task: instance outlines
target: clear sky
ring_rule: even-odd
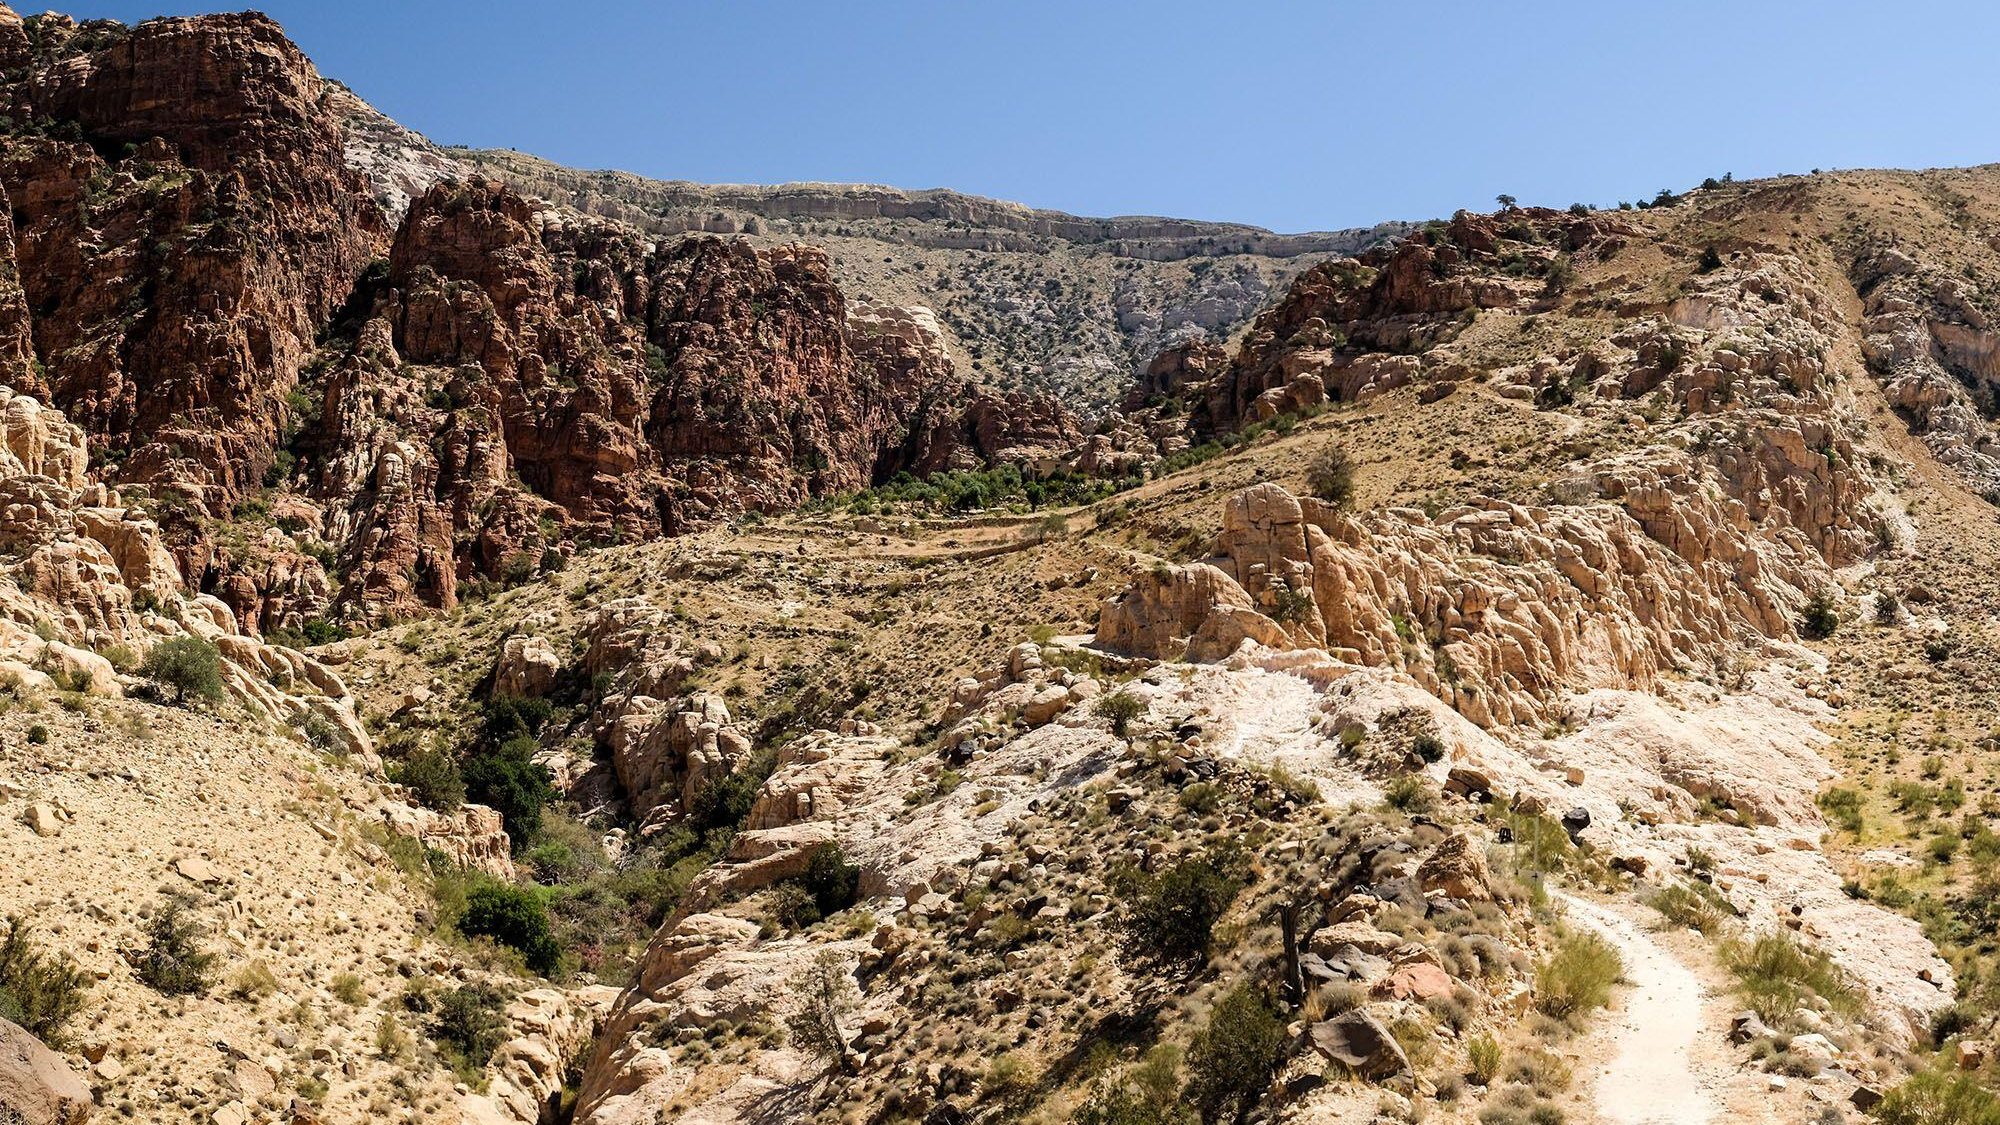
[[[719,182],[865,181],[915,188],[942,186],[1085,214],[1156,214],[1249,222],[1282,230],[1327,229],[1491,208],[1496,192],[1544,205],[1611,204],[1729,172],[1741,178],[1822,168],[1955,166],[2000,160],[2000,5],[1986,0],[1793,0],[1354,2],[947,0],[261,0],[321,67],[395,118],[443,143],[516,148],[571,165]],[[74,15],[136,19],[216,8],[165,0],[55,0]]]

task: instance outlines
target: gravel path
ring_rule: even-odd
[[[1692,972],[1629,918],[1571,895],[1557,893],[1571,922],[1610,941],[1623,957],[1625,978],[1631,985],[1622,1007],[1599,1034],[1609,1039],[1611,1059],[1596,1077],[1596,1099],[1602,1119],[1620,1125],[1704,1125],[1715,1118],[1716,1102],[1692,1066],[1692,1050],[1701,1025],[1705,988]]]

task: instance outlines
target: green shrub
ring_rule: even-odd
[[[1622,962],[1615,948],[1596,934],[1572,932],[1560,937],[1554,951],[1538,965],[1536,977],[1536,1006],[1544,1014],[1557,1019],[1568,1019],[1604,1006],[1609,1002],[1612,989],[1622,974]]]
[[[1481,1033],[1466,1041],[1471,1080],[1482,1086],[1490,1086],[1500,1072],[1504,1056],[1501,1045],[1491,1034]]]
[[[690,805],[689,817],[696,830],[705,834],[718,831],[732,831],[743,822],[754,802],[756,794],[775,765],[773,754],[767,750],[758,752],[722,778],[713,780],[699,790]]]
[[[1193,965],[1207,958],[1214,927],[1243,885],[1227,860],[1201,857],[1182,860],[1155,874],[1126,869],[1114,882],[1126,905],[1118,922],[1135,952],[1170,964]]]
[[[212,985],[218,956],[201,949],[199,943],[204,934],[198,922],[191,916],[192,904],[186,897],[177,895],[169,898],[154,915],[147,927],[148,946],[137,962],[137,975],[146,984],[165,995],[190,995],[204,992]]]
[[[391,780],[408,787],[418,802],[426,807],[445,812],[453,811],[463,804],[467,794],[466,781],[452,755],[436,747],[420,747],[411,751],[402,762],[390,767]]]
[[[175,704],[185,705],[190,697],[213,701],[221,698],[223,693],[219,650],[213,643],[200,637],[182,636],[160,641],[149,650],[141,666],[141,674],[164,690],[171,690]]]
[[[554,973],[560,962],[560,949],[553,937],[545,897],[540,891],[489,881],[475,886],[468,895],[464,911],[457,921],[457,928],[467,936],[486,936],[520,953],[530,970],[546,977]]]
[[[1120,691],[1100,698],[1093,708],[1096,715],[1109,721],[1113,734],[1124,738],[1128,733],[1131,721],[1144,713],[1146,709],[1144,701],[1130,692]]]
[[[1338,447],[1329,447],[1318,455],[1307,469],[1307,487],[1314,497],[1337,508],[1344,508],[1352,501],[1354,490],[1354,464],[1346,451]]]
[[[1204,1122],[1213,1123],[1228,1117],[1241,1122],[1263,1097],[1282,1058],[1286,1043],[1285,1022],[1266,994],[1246,984],[1237,986],[1216,1003],[1204,1028],[1195,1036],[1186,1058],[1190,1077],[1185,1092],[1186,1099],[1198,1112]]]
[[[9,917],[6,937],[0,941],[0,1017],[12,1021],[52,1046],[62,1046],[64,1028],[82,1009],[90,978],[66,956],[42,952],[32,940],[28,923],[20,917]]]
[[[1769,934],[1745,944],[1734,944],[1723,948],[1723,961],[1736,977],[1746,1004],[1772,1025],[1785,1025],[1802,1005],[1817,997],[1841,1013],[1852,1014],[1860,1010],[1860,997],[1842,972],[1823,951],[1808,948],[1786,935]]]
[[[852,906],[857,898],[860,874],[858,866],[848,862],[839,844],[828,844],[815,850],[800,881],[821,917],[829,917]]]
[[[1841,622],[1836,601],[1831,590],[1823,588],[1812,595],[1802,612],[1800,630],[1809,639],[1824,640],[1836,634]]]
[[[48,727],[44,724],[38,722],[31,725],[27,732],[27,742],[32,745],[45,745],[50,742],[51,734]]]
[[[1890,1090],[1871,1112],[1884,1125],[2000,1125],[2000,1102],[1971,1075],[1921,1071]]]
[[[521,734],[510,738],[496,748],[475,754],[462,768],[465,795],[500,812],[514,848],[522,848],[539,833],[543,808],[555,796],[547,768],[531,760],[540,747],[531,735]]]

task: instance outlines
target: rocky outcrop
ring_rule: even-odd
[[[47,122],[41,130],[17,131],[0,144],[0,184],[12,203],[12,277],[24,293],[33,345],[51,401],[102,443],[119,479],[178,490],[215,515],[261,485],[293,420],[288,398],[315,337],[387,235],[383,219],[343,160],[340,126],[322,106],[327,84],[271,20],[252,14],[152,21],[131,29],[46,15],[32,19],[32,54],[0,90],[13,120]],[[181,562],[199,578],[208,558],[200,547],[182,543]],[[23,318],[0,299],[0,329],[19,328]],[[0,352],[22,355],[17,341]]]
[[[291,649],[261,643],[238,632],[233,612],[210,595],[186,596],[179,572],[155,522],[126,504],[116,491],[88,481],[87,440],[81,428],[29,397],[0,386],[0,582],[0,667],[26,682],[119,695],[124,681],[102,652],[121,648],[136,657],[168,637],[197,636],[213,642],[221,653],[224,688],[254,713],[289,723],[372,767],[378,763],[346,687],[330,669]]]
[[[1909,248],[1877,247],[1857,255],[1849,273],[1864,302],[1864,355],[1892,405],[1908,418],[1933,455],[1965,475],[1981,492],[2000,495],[2000,441],[1992,422],[2000,413],[2000,338],[1962,277],[1921,259]]]
[[[1205,338],[1189,340],[1163,351],[1146,369],[1133,406],[1170,398],[1186,409],[1191,430],[1203,437],[1331,401],[1356,402],[1416,380],[1433,365],[1423,354],[1455,337],[1477,310],[1527,307],[1559,290],[1569,255],[1607,253],[1632,233],[1614,217],[1595,213],[1585,217],[1531,207],[1488,216],[1465,213],[1359,255],[1320,263],[1297,277],[1281,300],[1257,316],[1233,356]]]
[[[1826,363],[1839,322],[1833,303],[1793,256],[1747,256],[1689,280],[1677,299],[1594,350],[1496,371],[1499,394],[1555,408],[1582,395],[1614,400],[1660,389],[1683,407],[1678,434],[1637,451],[1572,464],[1541,505],[1485,498],[1431,515],[1407,508],[1349,514],[1263,484],[1230,499],[1213,556],[1185,567],[1157,566],[1102,609],[1097,629],[1101,645],[1143,655],[1220,660],[1249,639],[1267,647],[1320,647],[1351,663],[1400,668],[1481,725],[1538,721],[1554,695],[1591,687],[1646,688],[1673,667],[1715,667],[1748,640],[1792,637],[1794,612],[1830,573],[1879,547],[1882,516],[1870,506],[1871,484],[1848,436],[1855,427],[1831,389]],[[1499,297],[1475,279],[1431,270],[1405,277],[1404,254],[1425,262],[1448,247],[1412,239],[1383,263],[1395,276],[1310,303],[1352,306],[1344,330],[1373,332],[1375,342],[1433,338],[1426,316]],[[1252,370],[1280,335],[1268,325],[1235,358],[1230,371]],[[1160,379],[1216,369],[1216,355],[1194,352],[1161,366]],[[1461,220],[1448,245],[1476,256],[1484,227]],[[1603,233],[1579,227],[1564,244],[1592,245]]]
[[[0,1119],[20,1125],[82,1125],[90,1119],[95,1105],[91,1090],[63,1059],[22,1028],[0,1018]]]
[[[643,823],[642,831],[659,831],[691,809],[703,789],[725,777],[747,758],[752,744],[747,732],[736,726],[722,698],[705,692],[680,694],[681,684],[693,670],[697,652],[667,627],[670,617],[643,599],[626,599],[606,604],[585,628],[584,668],[590,675],[606,675],[610,682],[593,719],[596,742],[607,752],[634,819]]]

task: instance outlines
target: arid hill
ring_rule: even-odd
[[[433,146],[368,109],[259,15],[85,23],[0,12],[0,186],[8,197],[0,307],[0,1120],[649,1125],[659,1122],[1304,1122],[1981,1121],[1993,1116],[2000,769],[1995,769],[2000,167],[1713,182],[1636,210],[1504,208],[1354,241],[1160,220],[1078,220],[938,191],[675,186]],[[1246,281],[1206,334],[1175,337],[1164,314],[1226,270]],[[1035,290],[1088,340],[979,319]]]

